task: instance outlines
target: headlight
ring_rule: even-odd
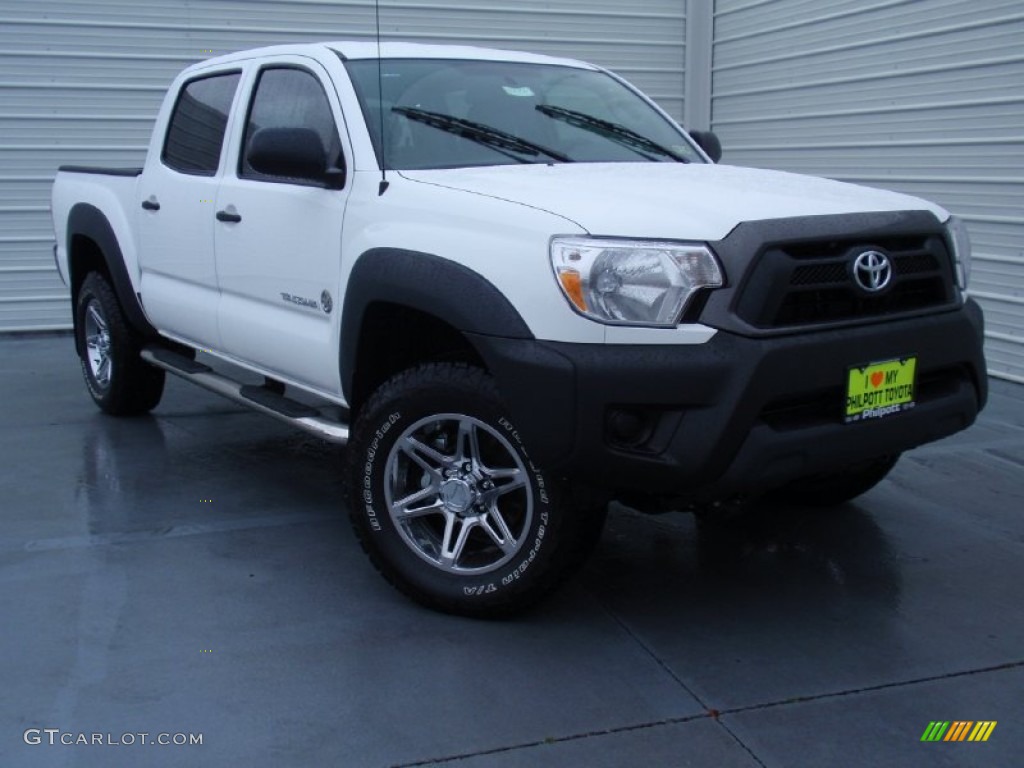
[[[969,282],[971,263],[971,243],[965,222],[953,215],[948,221],[946,226],[953,246],[953,256],[957,282],[961,290],[966,290]]]
[[[700,289],[717,287],[723,284],[722,271],[715,257],[705,245],[695,244],[567,237],[557,237],[551,242],[551,259],[559,285],[572,306],[583,315],[602,322],[616,324],[671,326],[678,322],[689,301]]]

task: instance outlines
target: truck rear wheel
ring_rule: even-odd
[[[558,488],[530,459],[518,433],[506,415],[493,380],[483,370],[466,364],[434,363],[407,370],[383,384],[359,413],[349,450],[350,514],[356,533],[375,566],[398,589],[424,605],[447,612],[475,617],[494,617],[522,610],[549,593],[570,569],[574,554],[570,539],[572,507],[558,507]]]
[[[157,405],[163,393],[165,378],[164,372],[145,363],[139,356],[142,340],[127,324],[115,294],[106,279],[98,272],[90,272],[83,282],[77,296],[75,329],[84,377],[91,397],[102,410],[113,415],[135,415],[147,412]]]
[[[824,474],[803,478],[773,492],[771,498],[781,501],[807,506],[836,506],[851,500],[867,492],[883,480],[897,463],[900,453],[865,462],[835,473]]]

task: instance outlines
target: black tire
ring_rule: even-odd
[[[88,391],[98,407],[108,414],[120,416],[138,415],[148,412],[160,402],[166,378],[164,372],[145,363],[139,356],[143,340],[128,325],[115,294],[104,276],[92,271],[85,278],[78,293],[75,306],[76,318],[75,327],[77,346],[81,353],[81,364]]]
[[[824,474],[803,478],[773,492],[769,496],[770,500],[785,502],[806,506],[828,507],[843,504],[867,492],[883,480],[893,468],[901,455],[897,454],[864,462],[850,467],[840,472]]]
[[[407,370],[383,384],[359,412],[348,451],[350,516],[357,536],[376,568],[399,590],[425,606],[450,613],[481,618],[505,616],[527,608],[552,591],[568,573],[576,557],[570,535],[577,530],[571,505],[560,506],[559,486],[532,463],[517,431],[506,416],[492,377],[469,364],[434,363]]]

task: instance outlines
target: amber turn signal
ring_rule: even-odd
[[[587,308],[586,302],[584,298],[581,277],[578,271],[572,270],[562,270],[558,272],[558,277],[563,290],[572,303],[582,312],[586,312]]]

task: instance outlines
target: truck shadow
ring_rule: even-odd
[[[866,508],[853,503],[830,509],[812,509],[765,503],[720,523],[698,521],[691,515],[677,514],[652,518],[614,505],[605,534],[583,577],[592,591],[618,605],[638,600],[653,609],[697,619],[705,610],[730,613],[769,607],[786,615],[803,616],[820,608],[831,614],[840,604],[868,603],[876,610],[894,611],[899,602],[902,580],[898,559],[883,531]]]

